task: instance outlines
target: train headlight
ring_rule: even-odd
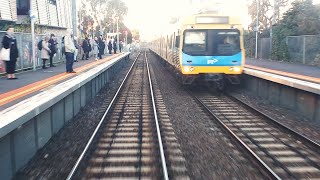
[[[184,72],[188,73],[191,72],[192,72],[196,69],[194,67],[190,67],[186,66],[185,68],[184,66]]]
[[[242,71],[241,70],[241,68],[237,67],[233,67],[229,68],[229,71],[238,72]]]
[[[234,71],[236,72],[240,72],[241,70],[242,69],[238,67],[234,67]]]

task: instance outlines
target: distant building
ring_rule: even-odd
[[[36,24],[46,30],[41,30],[44,31],[63,31],[67,28],[72,28],[72,0],[32,0],[32,4],[33,12],[37,17]],[[28,21],[30,9],[30,0],[0,0],[0,21],[10,21],[14,22],[18,24],[30,24]],[[50,32],[43,32],[48,33]]]

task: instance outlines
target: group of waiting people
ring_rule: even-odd
[[[86,36],[82,43],[82,46],[84,53],[82,57],[82,60],[88,60],[89,58],[89,53],[92,51],[95,58],[95,60],[102,59],[102,55],[104,55],[106,46],[107,46],[110,55],[111,54],[113,49],[115,55],[117,51],[117,44],[115,40],[110,39],[107,45],[106,44],[106,39],[101,36],[99,38],[97,37],[96,36],[91,44],[91,40],[87,37]],[[123,46],[123,45],[122,41],[120,41],[119,46],[119,50],[121,53]]]
[[[62,38],[62,53],[65,54],[66,58],[66,72],[69,73],[76,73],[73,69],[73,62],[77,62],[77,58],[78,50],[80,47],[77,42],[77,38],[73,35],[71,30],[67,30],[67,34]],[[57,40],[54,34],[51,34],[50,38],[47,36],[42,40],[38,42],[38,48],[41,52],[41,58],[43,62],[43,66],[42,67],[43,69],[47,69],[46,64],[46,62],[49,58],[50,62],[50,67],[56,67],[53,63],[53,58],[54,56],[57,52]]]
[[[14,35],[14,30],[13,26],[9,26],[5,35],[2,41],[2,48],[9,49],[10,55],[9,60],[5,60],[5,67],[7,75],[7,80],[18,79],[15,76],[15,71],[17,59],[19,57],[19,53],[16,39]],[[88,60],[90,51],[93,51],[93,54],[96,60],[98,60],[98,58],[102,59],[102,55],[104,55],[106,45],[110,55],[113,49],[115,55],[117,51],[117,45],[116,41],[111,39],[107,44],[105,39],[100,36],[99,38],[95,37],[92,43],[87,36],[82,42],[82,46],[84,53],[81,60]],[[80,47],[77,38],[73,35],[71,30],[69,29],[66,34],[62,39],[62,52],[66,57],[66,73],[76,73],[73,69],[73,62],[77,62],[77,57]],[[42,68],[47,70],[46,63],[48,59],[50,63],[49,67],[56,67],[53,63],[53,58],[57,52],[57,39],[53,33],[49,36],[51,37],[47,36],[42,40],[38,42],[38,48],[41,52],[41,58],[43,63]],[[119,51],[121,52],[123,47],[123,43],[124,42],[120,41],[119,46]]]

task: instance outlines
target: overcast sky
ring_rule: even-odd
[[[209,4],[214,4],[212,0],[193,0],[194,4],[190,5],[190,0],[122,0],[127,4],[128,8],[128,14],[125,20],[125,24],[130,28],[134,28],[139,29],[142,35],[142,38],[150,39],[160,32],[163,32],[168,27],[168,23],[171,17],[175,17],[181,15],[188,14],[199,6]],[[247,15],[246,0],[219,0],[224,3],[222,3],[223,10],[231,14],[240,16],[242,19],[244,24],[248,23]],[[198,1],[201,1],[201,3],[194,3]],[[230,8],[230,3],[232,5]]]

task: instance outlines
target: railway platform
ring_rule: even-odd
[[[320,121],[320,113],[319,109],[320,105],[320,67],[282,62],[269,61],[263,60],[247,59],[244,70],[243,81],[244,86],[250,93],[258,96],[266,101],[295,111],[301,114],[311,121]]]
[[[282,62],[266,60],[247,58],[245,67],[247,68],[254,69],[262,71],[280,75],[293,78],[311,82],[320,83],[320,67],[308,65],[285,62]]]

